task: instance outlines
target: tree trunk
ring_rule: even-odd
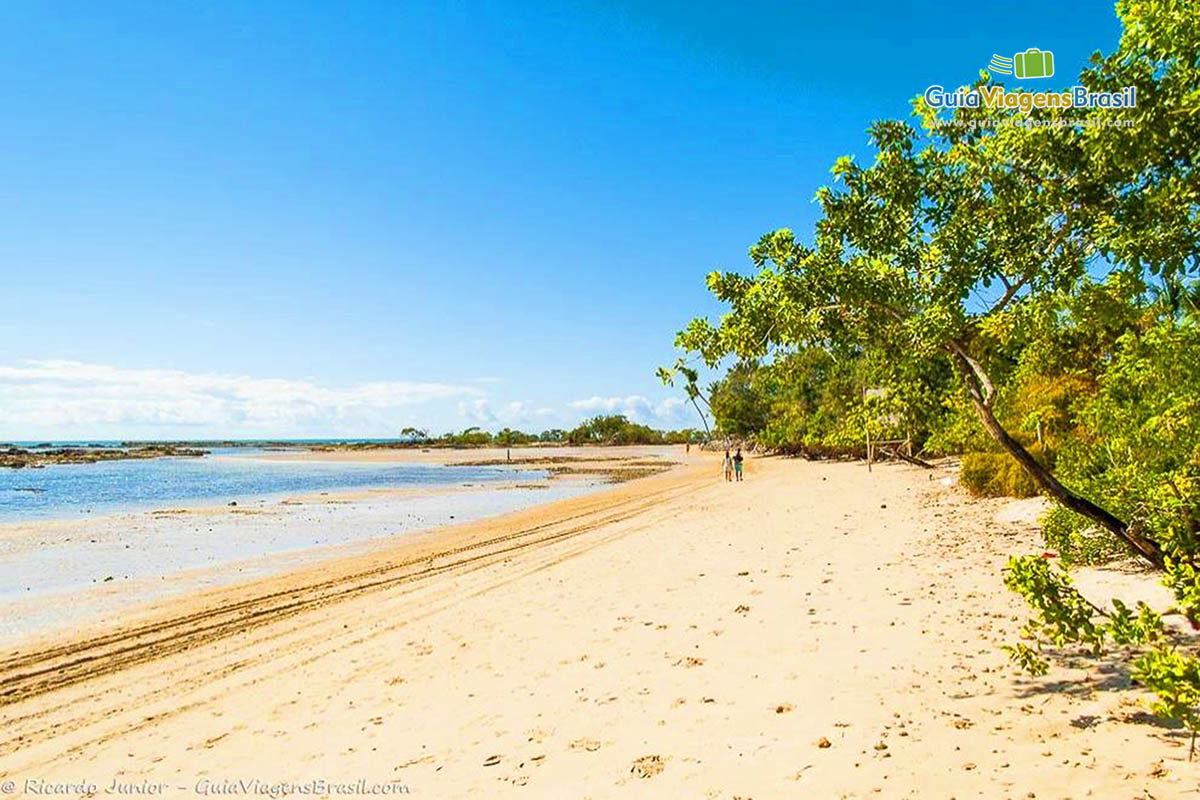
[[[698,405],[696,401],[696,396],[693,394],[690,398],[697,412],[700,417],[706,433],[705,443],[707,443],[711,438],[711,433],[706,418]]]
[[[1064,486],[1016,440],[1009,434],[996,418],[991,407],[991,397],[984,397],[978,384],[972,381],[971,372],[979,368],[969,364],[956,353],[951,356],[967,387],[972,403],[981,421],[991,437],[1019,463],[1044,492],[1069,509],[1091,520],[1123,541],[1133,553],[1160,570],[1164,568],[1164,553],[1157,543],[1144,537],[1136,530],[1106,510],[1086,499],[1075,494]]]

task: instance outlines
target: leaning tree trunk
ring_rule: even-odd
[[[1123,541],[1132,552],[1160,570],[1164,568],[1164,553],[1159,545],[1105,509],[1069,490],[1000,424],[993,412],[994,391],[989,380],[977,363],[971,361],[962,348],[956,348],[950,355],[967,386],[973,406],[989,435],[1019,463],[1044,492],[1069,509],[1091,520]]]
[[[707,444],[711,439],[711,432],[705,416],[696,401],[696,398],[693,394],[690,399],[697,412],[700,417],[706,433],[705,443]]]

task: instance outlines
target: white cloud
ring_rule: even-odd
[[[498,418],[491,408],[486,398],[479,398],[471,401],[459,401],[458,406],[459,415],[464,417],[475,426],[486,426],[494,424]]]
[[[597,396],[572,402],[568,405],[576,411],[588,414],[623,414],[631,420],[639,423],[661,428],[677,428],[698,423],[698,419],[689,419],[690,410],[683,398],[671,397],[654,402],[642,395],[626,395],[605,397]]]
[[[0,435],[10,438],[83,435],[136,436],[163,430],[162,435],[301,435],[312,432],[344,435],[387,434],[400,423],[399,413],[410,414],[414,405],[483,394],[477,387],[418,381],[373,381],[346,387],[323,386],[313,381],[213,373],[196,373],[167,369],[132,369],[62,360],[40,360],[0,366]]]
[[[680,396],[655,401],[639,394],[590,397],[557,408],[521,401],[495,401],[478,383],[456,384],[415,381],[371,381],[338,388],[309,379],[268,378],[222,373],[203,373],[169,369],[133,369],[67,360],[39,360],[0,365],[0,440],[101,438],[188,438],[345,436],[388,436],[408,424],[439,427],[453,421],[455,408],[463,427],[477,425],[493,431],[506,426],[535,432],[552,427],[571,427],[586,416],[617,413],[658,428],[678,428],[698,424],[693,411]]]
[[[509,402],[497,408],[493,408],[490,400],[486,396],[469,401],[459,401],[458,406],[459,414],[473,425],[493,428],[508,427],[519,428],[523,426],[532,428],[553,421],[558,415],[554,409],[546,407],[531,408],[527,403],[520,401]]]

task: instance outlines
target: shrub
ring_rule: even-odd
[[[1038,486],[1019,463],[1007,453],[975,452],[963,455],[960,477],[962,483],[973,495],[995,497],[1005,496],[1025,498],[1039,495]],[[1045,463],[1041,448],[1034,444],[1027,448],[1040,462]]]
[[[1057,552],[1065,566],[1081,565],[1098,565],[1129,556],[1128,552],[1121,542],[1109,532],[1099,528],[1083,517],[1056,503],[1042,515],[1040,522],[1047,547]]]

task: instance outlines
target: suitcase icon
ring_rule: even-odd
[[[1052,51],[1041,51],[1036,48],[1031,48],[1023,53],[1014,54],[1014,76],[1019,79],[1042,78],[1052,77],[1054,73],[1054,64]]]

